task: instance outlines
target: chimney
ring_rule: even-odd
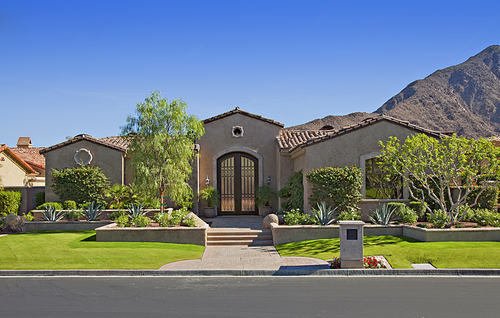
[[[31,139],[30,137],[19,137],[17,144],[17,147],[20,148],[32,148],[32,144]]]

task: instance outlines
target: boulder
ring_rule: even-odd
[[[10,214],[4,218],[4,220],[3,231],[10,232],[17,232],[15,233],[21,232],[26,219],[24,217],[16,215]]]
[[[277,215],[275,214],[268,214],[263,220],[263,228],[266,229],[270,229],[271,227],[271,225],[269,224],[274,223],[279,224],[279,219]]]
[[[184,218],[184,219],[191,218],[195,219],[195,222],[196,226],[194,227],[208,227],[208,224],[204,222],[201,218],[194,213],[193,212],[189,212]]]

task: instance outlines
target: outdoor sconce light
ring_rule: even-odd
[[[210,180],[207,174],[206,179],[206,185],[208,186],[210,184]]]
[[[269,186],[271,183],[271,178],[268,174],[267,179],[267,185]]]

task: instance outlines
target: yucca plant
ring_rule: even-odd
[[[97,220],[97,219],[102,213],[101,204],[95,204],[94,200],[93,202],[86,204],[86,206],[83,210],[83,213],[86,219],[89,221]]]
[[[63,211],[57,211],[55,205],[50,204],[45,206],[44,207],[44,211],[42,211],[42,213],[44,217],[47,221],[58,221],[62,219],[64,215]]]
[[[387,225],[392,221],[394,220],[393,216],[395,211],[397,207],[393,206],[392,207],[386,204],[382,205],[379,205],[369,218],[371,222],[381,225]]]
[[[317,210],[316,208],[312,208],[313,215],[317,222],[322,225],[329,225],[333,223],[337,220],[336,217],[336,212],[335,214],[336,208],[331,209],[331,206],[327,206],[325,202],[320,202],[322,203],[317,203]]]
[[[142,216],[146,214],[145,213],[143,210],[143,205],[140,203],[138,203],[134,205],[134,203],[131,203],[127,208],[129,213],[133,218],[138,216]]]

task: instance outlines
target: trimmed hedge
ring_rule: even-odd
[[[9,214],[18,214],[22,198],[22,194],[20,192],[14,191],[0,191],[0,216],[5,216]]]
[[[287,200],[281,203],[281,206],[284,211],[289,211],[293,209],[297,209],[303,212],[304,202],[304,196],[303,177],[302,170],[294,173],[287,181],[284,187],[278,191],[278,196],[281,198],[286,198]]]

